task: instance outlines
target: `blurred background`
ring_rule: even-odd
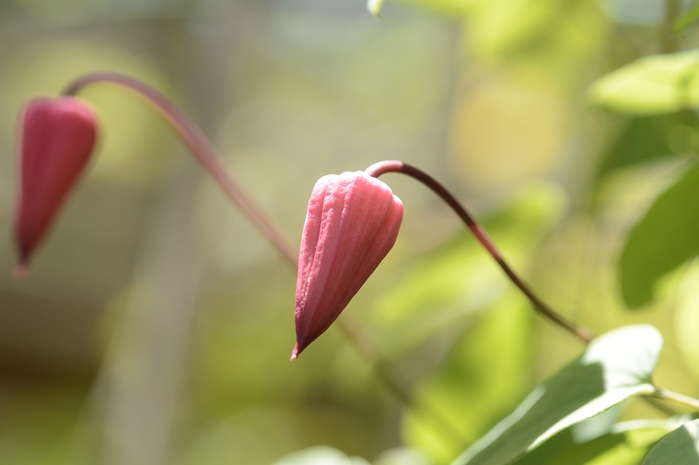
[[[610,111],[590,102],[588,88],[599,76],[645,55],[691,48],[697,33],[688,27],[681,38],[668,32],[668,23],[694,2],[602,0],[387,0],[380,20],[369,14],[362,0],[0,0],[0,325],[0,464],[182,465],[231,463],[269,465],[296,451],[323,445],[379,465],[447,463],[517,405],[528,391],[581,351],[580,343],[538,318],[446,207],[424,187],[394,174],[384,178],[406,205],[405,221],[396,247],[342,316],[369,355],[334,326],[291,364],[295,272],[227,200],[152,109],[124,89],[96,83],[79,94],[100,113],[100,151],[34,259],[28,280],[13,281],[12,206],[16,186],[14,142],[18,109],[29,97],[58,95],[73,78],[90,71],[113,70],[143,79],[171,98],[211,137],[231,172],[297,247],[312,185],[321,175],[364,169],[380,159],[399,159],[417,165],[441,180],[482,220],[513,265],[555,309],[599,333],[631,321],[653,323],[671,339],[683,321],[668,296],[658,298],[639,312],[630,312],[619,297],[616,262],[629,228],[693,155],[697,134],[676,114],[647,115]],[[667,344],[658,383],[690,395],[699,393],[699,366],[680,341]],[[408,399],[396,394],[376,372],[377,365],[388,371]],[[656,414],[642,404],[630,406],[627,415]]]

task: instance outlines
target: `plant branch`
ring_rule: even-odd
[[[367,174],[376,177],[392,172],[407,175],[419,181],[431,189],[455,211],[472,233],[497,263],[511,281],[530,301],[537,312],[545,318],[574,335],[583,342],[587,343],[593,338],[593,334],[588,330],[569,321],[545,304],[531,289],[512,269],[507,263],[485,231],[459,202],[442,184],[420,169],[399,161],[385,161],[374,164],[366,170]]]
[[[74,96],[85,87],[97,83],[115,84],[133,92],[150,104],[173,128],[190,149],[192,153],[240,210],[263,234],[293,268],[297,267],[298,260],[297,255],[283,235],[256,204],[247,196],[243,188],[232,178],[223,164],[220,156],[206,137],[191,120],[166,97],[154,88],[137,79],[114,72],[98,72],[85,75],[73,81],[64,91],[64,95]],[[375,344],[345,315],[337,323],[347,339],[354,348],[373,368],[386,389],[402,404],[416,415],[422,415],[415,406],[410,393],[403,384],[391,371]],[[436,411],[432,411],[430,416],[440,427],[444,433],[463,442],[455,428],[451,427]]]
[[[237,181],[231,177],[222,161],[221,157],[198,127],[166,97],[154,88],[139,80],[122,74],[111,72],[98,72],[85,75],[72,82],[64,92],[64,95],[75,95],[86,86],[96,83],[108,83],[122,86],[143,98],[156,109],[161,116],[168,122],[183,140],[196,158],[234,203],[288,261],[296,263],[296,254],[290,244],[247,194]]]
[[[678,404],[681,404],[691,408],[691,409],[695,411],[699,411],[699,400],[667,389],[661,388],[656,388],[654,394],[657,398],[672,401]]]

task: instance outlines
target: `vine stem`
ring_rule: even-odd
[[[96,72],[81,76],[70,83],[62,94],[66,96],[74,96],[87,86],[100,83],[120,86],[142,98],[163,117],[183,140],[195,157],[252,224],[260,231],[294,269],[298,266],[298,256],[294,249],[279,230],[267,217],[259,206],[248,196],[240,185],[229,173],[222,161],[221,157],[208,139],[184,113],[157,89],[135,78],[115,72]],[[346,338],[363,359],[372,367],[388,392],[409,410],[419,417],[425,414],[415,407],[410,392],[404,387],[404,383],[395,376],[373,342],[346,315],[337,322]],[[430,412],[429,418],[447,435],[455,440],[464,442],[455,428],[450,425],[436,410]]]
[[[447,189],[435,179],[425,172],[411,165],[395,160],[389,160],[372,164],[365,172],[371,176],[378,177],[387,173],[397,173],[406,175],[419,181],[431,189],[453,209],[477,239],[497,263],[511,281],[530,301],[539,314],[570,333],[586,344],[595,337],[589,330],[573,323],[564,318],[544,303],[512,269],[505,260],[484,229]],[[672,401],[692,408],[699,412],[699,400],[662,388],[656,387],[652,397],[644,397],[650,404],[669,415],[678,414],[672,409],[664,405],[657,403],[656,399]]]
[[[684,405],[691,408],[696,411],[699,411],[699,400],[664,388],[660,388],[656,387],[654,394],[657,398],[663,399],[675,402],[675,403]]]
[[[365,172],[371,176],[378,177],[384,174],[393,172],[406,175],[415,179],[422,183],[433,191],[450,206],[466,225],[471,232],[501,268],[510,280],[530,301],[537,312],[543,317],[572,334],[585,343],[590,342],[594,336],[590,331],[569,321],[545,304],[517,274],[510,267],[484,229],[460,203],[442,184],[425,172],[411,165],[395,160],[388,160],[371,165]]]
[[[180,136],[196,158],[219,185],[226,194],[282,255],[289,261],[295,264],[297,260],[294,250],[285,238],[247,194],[237,181],[231,177],[217,152],[207,138],[189,118],[166,97],[154,88],[139,80],[125,75],[113,72],[97,72],[82,76],[72,82],[63,93],[67,96],[74,96],[82,89],[89,85],[96,83],[106,83],[119,85],[135,93],[146,100],[174,129]]]

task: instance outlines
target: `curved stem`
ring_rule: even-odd
[[[589,342],[594,337],[590,331],[569,321],[545,304],[513,270],[504,259],[486,232],[459,202],[442,184],[420,169],[399,161],[383,161],[370,166],[365,172],[371,176],[378,177],[383,174],[392,172],[407,175],[419,181],[431,189],[451,207],[462,220],[476,238],[484,247],[505,273],[513,284],[528,298],[538,313],[544,317],[572,334],[585,343]]]
[[[230,199],[238,206],[247,217],[288,261],[296,263],[296,254],[294,250],[284,237],[265,215],[261,213],[261,209],[247,195],[241,186],[230,176],[223,163],[220,156],[196,125],[167,98],[154,88],[139,80],[122,74],[111,72],[98,72],[85,75],[72,82],[63,93],[67,96],[73,96],[86,86],[96,83],[108,83],[122,86],[142,97],[156,109],[181,137],[196,158],[219,185]]]
[[[145,99],[174,129],[182,138],[193,154],[234,203],[265,236],[292,267],[296,268],[298,260],[296,252],[276,227],[265,215],[259,207],[246,195],[244,190],[230,175],[221,161],[221,157],[198,127],[165,96],[154,88],[143,82],[132,77],[112,72],[98,72],[85,75],[73,81],[64,91],[64,95],[73,96],[87,86],[97,83],[103,83],[119,85]],[[347,339],[354,348],[374,369],[387,390],[408,409],[419,415],[420,413],[413,404],[411,394],[394,375],[377,349],[346,317],[337,321]],[[435,411],[431,415],[448,435],[459,437],[454,428],[449,427],[443,419]]]

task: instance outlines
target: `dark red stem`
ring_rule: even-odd
[[[560,315],[543,302],[530,288],[512,269],[504,259],[484,229],[473,218],[454,196],[438,181],[420,169],[400,161],[383,161],[370,166],[365,172],[370,175],[376,177],[392,172],[407,175],[419,181],[431,189],[451,207],[462,220],[477,239],[494,259],[510,280],[530,301],[538,313],[555,324],[563,328],[587,344],[594,336],[590,331],[571,322]]]

